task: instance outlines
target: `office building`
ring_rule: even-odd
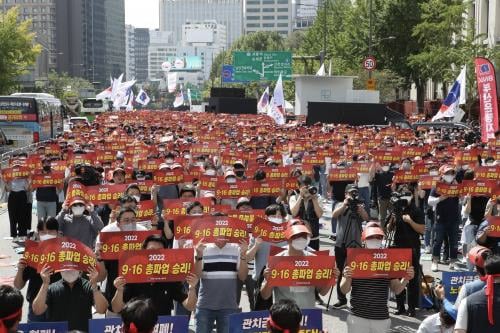
[[[173,45],[172,40],[172,32],[164,31],[159,31],[150,31],[149,34],[148,61],[148,79],[152,81],[159,81],[163,79],[165,75],[161,67],[162,63],[166,61],[168,57],[173,57],[176,55],[177,47]]]
[[[125,41],[126,49],[125,47],[126,65],[126,81],[131,80],[136,77],[135,66],[135,28],[131,25],[126,25],[125,30]]]
[[[205,47],[224,48],[227,44],[227,31],[225,26],[213,20],[208,20],[204,21],[188,21],[182,25],[182,46],[196,46],[200,47],[205,46]]]
[[[320,0],[300,0],[300,2],[297,2],[294,7],[295,16],[294,23],[294,29],[305,29],[313,25],[313,23],[316,18],[319,4]]]
[[[56,6],[56,50],[62,54],[58,57],[57,66],[58,72],[66,72],[70,75],[83,77],[92,82],[98,88],[109,86],[109,76],[116,77],[125,71],[125,47],[124,0],[55,0]]]
[[[125,0],[105,0],[105,23],[106,21],[105,32],[106,57],[105,61],[107,78],[110,75],[116,77],[125,72],[125,66],[126,62],[125,55]]]
[[[160,0],[160,31],[173,31],[174,44],[179,44],[182,39],[182,26],[187,22],[193,21],[214,20],[218,23],[224,25],[227,30],[227,41],[226,48],[230,45],[243,34],[243,0]]]
[[[149,29],[145,28],[135,28],[134,33],[134,38],[135,70],[135,76],[137,81],[141,83],[146,81],[148,77],[148,50],[150,42],[150,33]]]
[[[288,36],[292,32],[293,24],[293,19],[292,0],[246,0],[245,13],[245,33],[249,33],[261,31],[270,31],[277,32],[284,37]]]
[[[492,48],[500,44],[500,2],[495,0],[476,0],[471,2],[469,9],[469,15],[475,19],[475,31],[476,35],[484,35],[482,42]]]

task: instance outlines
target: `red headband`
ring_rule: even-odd
[[[487,299],[487,301],[488,319],[491,325],[494,325],[493,307],[494,289],[494,279],[498,277],[500,277],[500,274],[495,274],[493,275],[487,275],[486,280],[486,285],[485,292]]]
[[[129,325],[128,329],[123,331],[129,333],[138,333],[138,330],[136,326],[132,321]]]
[[[10,320],[18,317],[22,317],[22,308],[21,308],[12,314],[2,318],[0,318],[0,333],[6,333],[8,332],[6,327],[5,326],[4,321],[6,320]]]
[[[271,327],[282,331],[284,333],[290,333],[289,329],[284,329],[278,325],[273,321],[271,317],[270,316],[267,320],[267,324]]]

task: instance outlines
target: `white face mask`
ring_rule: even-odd
[[[135,195],[133,196],[137,202],[140,202],[140,196],[139,195]]]
[[[443,179],[446,183],[449,183],[453,182],[454,178],[455,178],[454,175],[445,175],[444,174]]]
[[[382,166],[382,171],[385,172],[389,171],[390,167],[388,166]]]
[[[185,156],[184,154],[184,158],[187,159],[191,159],[191,155],[186,154]]]
[[[467,164],[463,165],[462,166],[463,171],[464,170],[468,170],[469,169],[469,165]]]
[[[209,169],[205,171],[205,174],[209,176],[214,176],[216,175],[216,171],[212,169]]]
[[[270,222],[278,224],[283,222],[283,219],[280,217],[273,216],[269,216],[268,219]]]
[[[365,240],[366,248],[371,249],[380,249],[382,246],[382,240],[380,239],[373,238],[371,239],[367,239]]]
[[[300,251],[305,250],[309,243],[309,238],[305,238],[301,237],[301,238],[294,239],[292,240],[291,245],[295,250]]]
[[[73,206],[71,209],[74,216],[82,216],[85,210],[85,207],[81,206]]]
[[[124,224],[120,225],[120,230],[123,231],[135,231],[136,229],[136,224],[134,223],[126,223],[128,224]]]
[[[166,159],[166,163],[169,164],[171,164],[175,161],[172,159]]]
[[[401,198],[402,200],[406,200],[408,203],[409,204],[411,202],[412,196],[402,196]]]
[[[62,271],[61,274],[63,280],[69,283],[73,283],[74,282],[79,278],[80,274],[80,272],[76,270],[69,270],[67,271]]]
[[[433,170],[428,173],[432,176],[437,176],[439,173],[437,170]]]
[[[402,165],[402,169],[405,170],[409,170],[411,167],[410,163],[403,163]]]
[[[41,234],[39,235],[40,241],[43,241],[55,238],[57,237],[56,235],[46,234]]]
[[[232,183],[230,184],[235,183],[236,183],[236,178],[231,177],[226,179],[226,183]]]

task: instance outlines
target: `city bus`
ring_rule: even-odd
[[[8,140],[12,140],[13,146],[17,148],[52,138],[62,131],[63,127],[62,109],[60,100],[49,94],[23,93],[17,93],[10,96],[0,96],[0,126]]]
[[[93,98],[84,98],[82,102],[81,113],[84,114],[90,114],[94,115],[105,112],[109,109],[108,106],[108,102],[106,101],[101,100]]]

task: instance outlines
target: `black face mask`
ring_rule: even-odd
[[[44,166],[43,167],[43,171],[48,172],[51,170],[51,166],[46,166],[48,165]]]
[[[235,171],[235,175],[238,177],[240,177],[244,176],[244,171],[240,170],[236,170],[238,171]]]

